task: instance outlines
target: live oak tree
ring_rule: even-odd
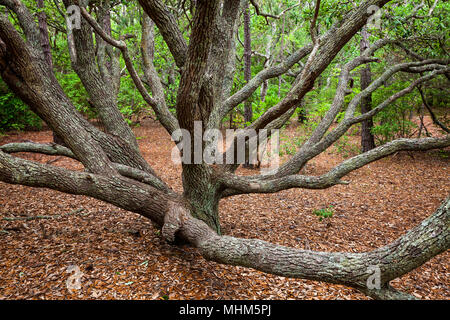
[[[192,3],[191,36],[186,40],[168,4],[160,0],[139,0],[145,14],[142,25],[142,53],[143,77],[136,71],[124,36],[115,40],[109,27],[109,1],[64,0],[64,6],[79,5],[82,17],[80,28],[74,28],[67,34],[72,66],[81,80],[104,128],[100,130],[84,119],[64,92],[48,65],[41,41],[38,23],[21,0],[0,0],[13,15],[21,28],[16,28],[6,14],[0,14],[0,74],[9,87],[63,139],[64,144],[13,143],[0,146],[0,180],[7,183],[49,188],[63,192],[93,197],[149,218],[162,229],[161,235],[170,242],[180,239],[198,248],[204,258],[220,263],[247,267],[282,276],[331,282],[351,286],[375,298],[412,298],[407,294],[397,291],[389,285],[390,281],[416,268],[449,248],[450,198],[444,201],[434,214],[390,244],[366,253],[320,252],[286,247],[255,239],[243,239],[222,235],[218,209],[220,199],[240,194],[276,192],[291,188],[322,189],[349,182],[341,180],[345,175],[367,164],[402,150],[426,150],[449,147],[450,135],[419,139],[398,139],[346,160],[321,176],[309,176],[298,174],[306,163],[324,151],[340,138],[353,125],[366,121],[419,86],[436,77],[449,74],[448,60],[423,58],[405,47],[401,40],[386,37],[372,43],[362,54],[342,65],[334,99],[322,120],[299,150],[276,171],[265,175],[242,176],[235,174],[238,164],[182,164],[183,194],[176,193],[162,180],[141,155],[135,136],[119,111],[116,98],[121,74],[119,60],[121,56],[137,89],[170,135],[181,128],[193,135],[194,121],[202,121],[204,130],[219,127],[227,114],[247,99],[266,81],[289,72],[297,65],[302,66],[287,94],[247,127],[254,130],[280,128],[286,123],[307,93],[312,90],[315,81],[351,39],[363,28],[371,14],[369,7],[383,8],[389,0],[366,0],[346,13],[326,30],[317,30],[320,0],[316,2],[315,13],[311,21],[311,42],[297,49],[281,61],[261,70],[239,89],[231,94],[231,84],[235,70],[236,26],[245,1],[235,0],[198,0]],[[346,102],[351,72],[363,65],[377,62],[377,49],[402,46],[413,58],[389,67],[363,90]],[[169,110],[162,81],[153,63],[152,35],[155,24],[172,54],[181,76],[177,94],[175,115]],[[355,113],[359,104],[398,72],[416,75],[410,84],[362,114]],[[83,164],[85,170],[81,172],[22,159],[11,155],[16,152],[33,152],[71,157]],[[380,273],[380,288],[367,286],[372,266],[378,266]],[[255,0],[250,3],[267,20],[280,17],[262,11]],[[335,119],[343,109],[345,114],[336,126]],[[97,9],[95,17],[92,10],[85,9],[95,5]]]

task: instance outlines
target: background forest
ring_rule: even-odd
[[[372,43],[385,36],[400,39],[408,39],[408,50],[429,58],[448,56],[449,44],[448,32],[450,4],[445,1],[418,0],[414,1],[395,1],[375,13],[365,36],[357,35],[343,49],[317,80],[313,89],[297,109],[291,121],[301,124],[298,130],[311,132],[325,114],[331,104],[337,85],[342,64],[360,54],[362,42]],[[258,0],[244,6],[236,34],[236,71],[231,94],[263,69],[275,65],[290,55],[295,49],[308,43],[310,35],[309,24],[314,12],[314,1],[290,1]],[[448,109],[450,93],[448,84],[438,79],[424,83],[421,87],[376,115],[368,128],[377,146],[397,138],[430,135],[423,123],[413,120],[413,116],[423,117],[432,113],[432,118],[447,128],[450,119]],[[97,115],[79,78],[71,66],[64,7],[60,1],[25,0],[28,7],[41,21],[40,25],[47,28],[52,62],[56,77],[66,93],[80,111],[89,119],[95,119]],[[223,127],[239,128],[257,118],[269,108],[277,104],[289,89],[306,61],[302,61],[289,72],[276,78],[267,80],[246,102],[242,103],[223,120]],[[111,8],[107,21],[115,38],[125,37],[137,72],[142,73],[142,9],[136,1],[111,1]],[[45,123],[9,90],[4,82],[0,79],[0,132],[11,130],[40,129]],[[119,69],[120,87],[117,93],[118,106],[130,125],[136,127],[143,118],[155,118],[154,114],[137,90],[126,70],[122,56],[117,54],[114,59],[119,59]],[[152,47],[155,67],[160,76],[171,111],[175,112],[175,99],[180,79],[180,73],[171,54],[158,29],[154,28]],[[379,62],[369,67],[362,66],[352,72],[352,89],[347,98],[348,102],[361,91],[363,69],[368,69],[369,78],[376,78],[390,66],[404,60],[407,53],[401,48],[390,48],[377,51]],[[350,9],[358,5],[359,1],[341,1],[327,0],[321,2],[318,26],[325,30]],[[371,96],[374,106],[408,85],[414,75],[408,74],[397,74]],[[190,33],[192,17],[190,1],[166,1],[168,7],[176,17],[186,38]],[[283,137],[281,153],[293,154],[302,141],[301,134],[296,138]],[[350,146],[347,134],[338,141],[338,147],[345,153],[358,152],[359,145]],[[98,16],[102,7],[101,1],[91,1],[91,15]],[[362,134],[359,128],[348,133],[355,135]],[[9,18],[17,24],[13,14]]]

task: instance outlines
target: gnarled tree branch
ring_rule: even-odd
[[[223,172],[218,173],[218,179],[227,187],[233,190],[226,190],[223,195],[224,197],[232,195],[247,193],[272,193],[291,188],[320,189],[328,188],[337,184],[349,184],[341,180],[345,175],[370,163],[393,154],[400,151],[422,151],[439,148],[444,148],[450,146],[450,135],[445,136],[438,138],[408,139],[398,139],[346,160],[328,172],[320,176],[288,175],[278,178],[267,179],[248,176],[245,177]]]
[[[171,14],[169,10],[163,2],[159,0],[139,0],[139,2],[145,11],[155,23],[160,31],[172,54],[178,67],[182,68],[186,60],[188,48],[187,44],[181,32],[178,27],[175,17]]]
[[[148,92],[143,84],[140,77],[134,67],[128,52],[127,46],[124,40],[116,40],[107,34],[98,23],[87,11],[83,6],[80,9],[82,15],[87,21],[101,37],[105,41],[111,45],[121,50],[128,71],[136,87],[146,102],[152,107],[156,114],[160,119],[162,124],[170,134],[178,128],[178,124],[176,119],[170,112],[164,100],[163,91],[159,78],[154,68],[151,74],[150,83],[156,98],[152,97]]]
[[[63,156],[78,160],[74,153],[68,148],[54,143],[46,144],[42,144],[30,142],[22,142],[20,143],[11,143],[0,146],[0,150],[6,153],[13,153],[26,152],[37,153],[55,156]],[[113,167],[123,176],[145,183],[165,192],[174,193],[171,189],[157,177],[145,171],[125,165],[118,163],[112,163]]]

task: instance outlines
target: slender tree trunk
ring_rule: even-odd
[[[43,12],[44,6],[44,1],[42,0],[38,0],[36,1],[37,5],[37,9],[43,10],[38,13],[38,19],[40,34],[40,39],[45,58],[51,70],[53,69],[53,63],[52,59],[50,43],[48,29],[47,21],[47,17],[44,11]]]
[[[44,0],[36,0],[36,4],[38,9],[43,10],[38,13],[38,21],[40,36],[40,40],[45,59],[48,65],[50,70],[53,70],[53,64],[50,43],[49,36],[48,32],[47,17],[44,11],[43,12],[44,6]],[[65,146],[63,139],[53,132],[53,142],[61,145]]]
[[[373,122],[372,117],[362,122],[361,141],[362,152],[366,152],[375,148],[375,143],[373,134],[370,132],[373,127]],[[366,67],[362,68],[360,73],[361,91],[367,88],[371,82],[371,73],[370,66],[366,64]],[[361,31],[361,35],[360,50],[361,54],[370,46],[369,39],[370,34],[367,31],[365,27]],[[361,113],[365,113],[371,111],[372,97],[370,94],[369,96],[361,100]]]
[[[266,80],[267,81],[263,81],[261,88],[260,98],[264,103],[267,94],[268,86],[268,81]]]
[[[283,57],[285,46],[284,37],[286,20],[284,15],[283,17],[283,20],[281,32],[281,46],[279,54],[279,60],[281,61]],[[278,98],[281,98],[281,92],[282,80],[282,76],[279,76],[278,79]]]
[[[268,36],[267,46],[266,49],[265,54],[266,56],[266,60],[264,64],[264,68],[270,67],[274,59],[272,56],[272,46],[279,40],[275,40],[276,36],[276,32],[277,28],[275,23],[273,22],[271,26],[271,32]],[[268,82],[269,81],[265,80],[262,82],[260,96],[261,101],[265,101],[266,96],[267,94],[268,86]]]
[[[247,84],[251,79],[251,57],[252,55],[251,44],[250,13],[249,4],[248,1],[244,8],[244,79]],[[253,114],[251,96],[244,102],[244,122],[247,124],[252,122]],[[253,168],[253,164],[249,164],[249,156],[245,159],[244,167]]]
[[[429,112],[431,117],[434,124],[438,126],[447,133],[450,133],[450,130],[445,124],[438,120],[438,119],[432,110],[432,109],[425,96],[423,89],[419,86],[417,87],[422,99],[423,104],[422,104],[421,108],[423,109],[424,105],[428,111]],[[426,126],[425,129],[426,131]],[[427,134],[428,136],[428,131]]]
[[[104,12],[103,21],[103,28],[108,35],[111,36],[111,15],[109,10],[106,10],[106,12]],[[109,71],[111,71],[111,61],[106,60],[105,63],[106,66]]]
[[[244,79],[247,84],[251,79],[251,57],[252,53],[251,44],[250,16],[250,15],[248,1],[244,9]],[[252,115],[253,117],[251,100],[250,98],[245,101],[244,106],[244,120],[246,123],[252,121]]]
[[[298,117],[298,123],[302,124],[305,123],[307,119],[306,115],[306,111],[304,107],[305,106],[304,99],[301,100],[303,101],[301,101],[297,111]]]

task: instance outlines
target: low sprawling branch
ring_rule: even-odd
[[[168,213],[171,217],[164,220],[171,223],[168,234],[169,238],[176,232],[191,243],[198,247],[205,258],[220,263],[247,267],[280,276],[298,278],[342,284],[353,287],[375,298],[384,299],[413,299],[414,297],[397,291],[388,285],[390,281],[418,267],[432,257],[447,250],[450,245],[450,197],[438,209],[435,213],[407,233],[390,244],[366,253],[318,252],[287,247],[255,239],[241,239],[228,236],[219,236],[203,222],[193,218],[188,211],[180,207],[171,208]],[[379,269],[380,279],[380,286],[373,288],[367,285],[374,268]]]
[[[272,193],[291,188],[322,189],[328,188],[337,184],[349,184],[341,180],[345,175],[370,163],[393,154],[400,151],[424,151],[439,148],[444,148],[450,146],[450,135],[445,136],[438,138],[408,139],[398,139],[346,160],[328,172],[320,176],[288,175],[278,178],[267,179],[249,176],[239,176],[229,173],[218,172],[218,179],[227,187],[231,189],[224,192],[223,197],[245,193]]]
[[[335,120],[338,113],[342,110],[347,92],[347,87],[351,71],[362,64],[375,61],[377,60],[371,56],[375,51],[387,44],[392,43],[392,40],[387,39],[383,39],[376,42],[361,55],[348,63],[343,67],[340,75],[338,85],[333,102],[322,120],[318,125],[309,138],[296,153],[294,156],[285,163],[274,173],[263,176],[250,176],[239,178],[251,183],[255,180],[261,180],[268,181],[275,179],[278,190],[281,190],[285,182],[287,187],[295,187],[297,182],[300,187],[304,187],[308,184],[315,187],[319,186],[331,187],[329,180],[327,183],[316,181],[304,181],[303,178],[295,178],[291,177],[284,182],[278,185],[278,178],[297,174],[307,162],[328,148],[342,136],[353,125],[372,117],[385,108],[394,102],[412,91],[416,86],[437,76],[448,72],[446,65],[449,62],[435,59],[397,64],[389,68],[378,78],[374,81],[364,90],[355,96],[350,102],[347,107],[344,118],[335,129],[330,132],[323,138]],[[359,116],[355,117],[354,114],[357,107],[362,99],[372,93],[396,73],[401,71],[408,72],[416,72],[418,69],[420,72],[431,71],[412,82],[409,86],[397,92],[370,111]],[[236,194],[236,191],[226,190],[223,195],[226,196]],[[265,128],[269,128],[276,120],[274,120]],[[278,118],[284,120],[285,115]],[[235,139],[238,139],[238,132]],[[313,54],[309,57],[313,59]],[[262,190],[269,187],[265,186]]]
[[[41,48],[35,49],[21,37],[15,28],[4,15],[0,15],[0,36],[3,44],[0,48],[0,70],[2,78],[15,93],[35,112],[47,123],[54,132],[63,139],[66,145],[90,172],[100,172],[110,175],[118,174],[111,162],[129,166],[147,172],[152,175],[156,176],[153,170],[138,151],[137,144],[131,144],[120,136],[107,134],[99,130],[83,118],[65,94],[60,85],[49,69],[41,52]],[[135,142],[135,136],[131,133]]]
[[[42,144],[30,142],[22,142],[20,143],[11,143],[0,146],[0,150],[6,153],[15,153],[24,152],[37,153],[55,156],[63,156],[78,160],[72,151],[68,148],[54,143],[46,144]],[[152,186],[158,189],[166,192],[173,193],[171,189],[157,177],[145,171],[122,164],[113,162],[112,165],[121,175],[135,180]]]
[[[73,171],[63,168],[31,161],[12,156],[0,150],[0,181],[12,184],[18,184],[33,187],[48,188],[70,194],[89,196],[112,204],[124,209],[138,213],[152,220],[157,224],[162,226],[166,209],[167,202],[177,200],[177,195],[161,191],[149,185],[119,175],[113,176],[108,176],[87,172]]]
[[[448,61],[424,60],[396,65],[387,70],[349,103],[343,120],[328,133],[337,114],[343,108],[350,71],[362,64],[375,61],[371,54],[390,41],[382,39],[359,57],[344,66],[332,106],[321,123],[297,154],[272,175],[243,177],[206,164],[183,165],[183,196],[176,194],[158,178],[139,151],[131,130],[127,127],[129,138],[122,139],[113,126],[117,119],[108,123],[110,133],[100,132],[78,113],[44,62],[35,22],[24,5],[16,0],[0,0],[17,14],[26,39],[16,29],[4,15],[0,14],[0,72],[7,85],[61,136],[68,147],[53,144],[13,143],[0,146],[0,181],[32,187],[47,188],[67,193],[92,197],[147,217],[162,229],[161,235],[170,243],[179,237],[196,246],[206,259],[225,264],[242,266],[281,276],[323,281],[351,286],[375,298],[412,298],[390,287],[389,282],[416,268],[450,247],[450,198],[444,201],[434,214],[390,244],[366,253],[318,252],[287,247],[259,240],[221,236],[218,210],[220,197],[243,193],[269,193],[291,188],[325,188],[338,184],[347,184],[340,178],[367,164],[402,150],[427,150],[450,146],[450,135],[436,138],[396,140],[345,161],[321,176],[296,175],[305,163],[328,148],[354,124],[373,116],[387,106],[411,91],[418,85],[440,74],[448,74]],[[133,65],[124,39],[116,40],[81,6],[84,30],[75,39],[81,49],[84,45],[93,47],[92,28],[103,41],[120,50],[133,81],[144,98],[154,109],[163,126],[171,133],[179,126],[192,131],[194,120],[204,120],[208,128],[216,127],[227,113],[247,98],[267,79],[284,74],[303,58],[309,56],[287,96],[257,119],[250,128],[278,128],[287,120],[320,75],[343,47],[367,21],[369,6],[382,7],[389,0],[367,0],[347,14],[320,38],[315,30],[320,1],[316,1],[316,10],[312,25],[313,43],[297,51],[278,65],[264,69],[241,89],[222,103],[218,102],[214,86],[226,83],[222,74],[214,78],[209,73],[225,70],[213,64],[231,62],[221,51],[221,41],[215,38],[220,23],[226,20],[225,48],[231,48],[240,1],[197,1],[189,47],[177,25],[176,20],[162,0],[140,0],[141,5],[157,26],[174,57],[178,67],[182,69],[177,101],[177,120],[168,110],[159,78],[149,59],[143,62],[152,73],[146,76],[152,92],[150,97]],[[372,110],[359,116],[354,116],[357,105],[363,99],[399,71],[421,74],[410,86],[394,94]],[[9,153],[32,152],[69,157],[80,161],[87,171],[75,171],[14,157]],[[87,67],[88,72],[98,67],[92,57],[85,54],[79,56],[77,67]],[[380,270],[380,286],[374,288],[368,285],[373,268]],[[150,30],[144,20],[143,35]],[[66,0],[65,4],[80,3]]]
[[[198,248],[206,259],[225,264],[242,266],[281,276],[306,279],[341,284],[353,287],[375,298],[387,298],[404,299],[413,297],[398,292],[389,285],[390,281],[418,267],[431,258],[447,250],[450,245],[450,198],[445,201],[435,213],[404,235],[388,245],[366,253],[318,252],[287,247],[255,239],[241,239],[228,236],[220,236],[205,223],[193,217],[190,212],[178,198],[168,195],[150,186],[125,178],[113,178],[85,172],[77,172],[13,157],[0,150],[0,180],[9,183],[37,187],[46,187],[68,193],[90,196],[113,204],[119,207],[136,212],[149,218],[164,229],[162,233],[170,242],[177,236],[183,238]],[[379,287],[370,287],[368,284],[374,268],[379,270]]]

